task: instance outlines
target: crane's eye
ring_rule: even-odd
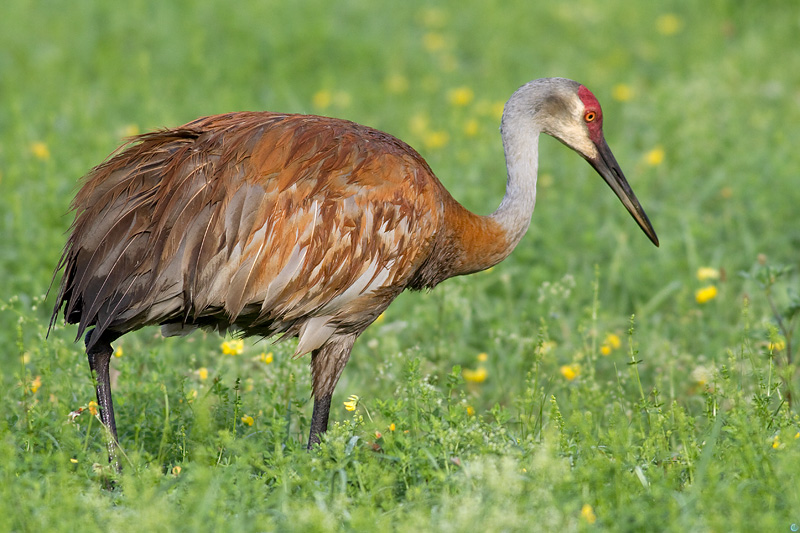
[[[594,111],[587,111],[584,116],[584,120],[588,123],[592,122],[596,119],[597,115]]]

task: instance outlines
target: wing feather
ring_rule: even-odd
[[[145,135],[91,172],[73,204],[77,216],[59,267],[65,270],[56,311],[63,305],[68,321],[78,322],[80,332],[92,325],[122,333],[150,324],[178,324],[164,331],[177,332],[193,326],[242,329],[248,334],[301,336],[297,355],[318,348],[337,331],[360,332],[411,282],[429,255],[442,219],[440,195],[447,194],[419,155],[395,137],[349,122],[319,117],[262,113],[237,113],[199,119],[180,128]]]

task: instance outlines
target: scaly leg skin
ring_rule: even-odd
[[[96,383],[96,393],[100,414],[100,419],[106,430],[107,445],[110,464],[116,472],[121,472],[121,467],[117,453],[118,439],[111,393],[109,367],[110,359],[113,352],[110,342],[116,339],[119,335],[104,333],[100,338],[93,342],[92,336],[93,330],[86,335],[87,354],[90,368]]]
[[[315,397],[311,425],[310,434],[307,447],[310,451],[314,445],[320,443],[320,434],[327,431],[328,421],[332,395],[328,394],[320,397]]]

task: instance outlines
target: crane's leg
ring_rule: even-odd
[[[111,393],[109,367],[113,349],[110,342],[118,338],[118,334],[111,332],[105,332],[97,339],[92,339],[94,330],[87,333],[85,340],[89,365],[96,383],[96,393],[101,421],[107,431],[106,438],[110,464],[117,471],[121,470],[117,454],[117,446],[118,440]]]
[[[311,449],[314,444],[319,444],[321,434],[327,431],[332,394],[323,396],[315,396],[309,439],[307,448]]]
[[[332,394],[351,353],[352,347],[357,336],[356,334],[331,337],[323,346],[312,352],[311,362],[312,380],[314,403],[309,439],[307,447],[311,449],[315,444],[319,444],[321,434],[327,431]]]

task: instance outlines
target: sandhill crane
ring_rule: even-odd
[[[597,99],[585,86],[565,78],[535,79],[517,90],[505,104],[501,129],[507,168],[507,191],[498,209],[489,216],[474,215],[453,199],[417,151],[391,135],[347,121],[326,117],[256,112],[241,112],[201,118],[180,127],[141,135],[89,172],[71,206],[76,216],[57,270],[65,269],[50,326],[62,308],[67,323],[78,323],[78,338],[86,331],[85,343],[103,423],[109,430],[109,455],[115,464],[116,429],[109,379],[110,344],[124,334],[147,325],[161,325],[164,335],[183,334],[194,328],[233,329],[244,335],[299,337],[295,356],[310,353],[314,404],[308,446],[315,444],[327,427],[332,394],[356,339],[404,289],[432,288],[445,279],[490,268],[508,256],[526,232],[535,204],[539,133],[549,134],[582,155],[604,179],[653,243],[659,245],[654,230],[605,141],[602,130],[603,115]]]

